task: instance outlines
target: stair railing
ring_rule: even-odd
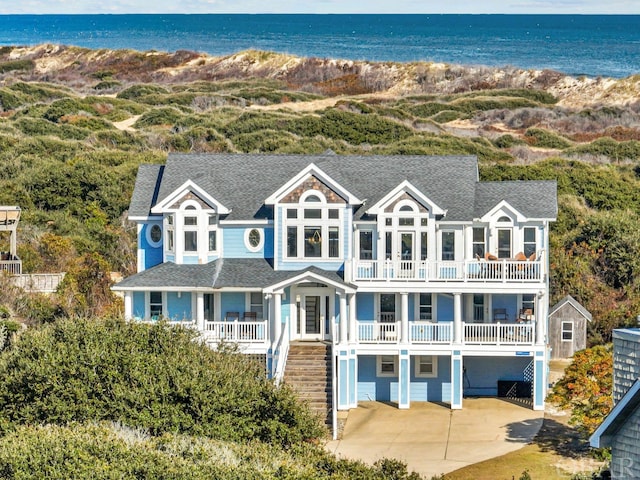
[[[287,317],[285,324],[286,327],[282,329],[282,332],[275,349],[275,370],[273,376],[275,384],[278,385],[283,381],[285,369],[290,344],[289,337],[289,322]]]

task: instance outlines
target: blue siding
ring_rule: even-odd
[[[133,318],[138,319],[144,319],[145,313],[145,292],[133,292],[133,297],[132,314]]]
[[[464,357],[463,364],[466,371],[463,380],[463,389],[465,395],[476,395],[497,396],[497,380],[523,380],[523,372],[531,360],[531,357],[513,357]]]
[[[438,356],[437,377],[431,378],[415,377],[415,367],[416,357],[411,357],[411,390],[410,388],[411,401],[449,402],[451,399],[451,358],[448,356]]]
[[[264,252],[262,249],[256,252],[252,252],[246,248],[245,241],[245,231],[249,228],[254,228],[252,227],[224,227],[222,230],[223,238],[224,258],[264,258]]]
[[[397,377],[376,377],[376,356],[358,356],[358,401],[367,401],[371,400],[382,401],[397,401],[397,385],[398,381]],[[392,389],[394,394],[392,397]]]
[[[511,322],[515,321],[517,317],[517,295],[500,294],[496,294],[492,296],[492,308],[505,308],[507,311],[508,317]]]
[[[360,321],[365,320],[372,320],[375,318],[374,309],[374,293],[356,293],[356,319]]]
[[[287,300],[283,300],[281,306],[281,321],[284,323],[288,318],[291,322],[291,314],[292,302],[295,309],[295,299],[291,299],[291,291],[290,287],[286,287],[284,291],[285,292],[285,296]]]
[[[171,253],[170,255],[169,252],[166,256],[166,261],[169,262],[174,262],[175,264],[175,254]]]
[[[191,311],[191,293],[187,292],[182,292],[179,298],[177,292],[168,292],[166,296],[167,300],[166,317],[172,320],[191,320],[195,318]]]
[[[197,255],[193,256],[189,255],[190,256],[184,255],[183,254],[183,259],[182,263],[185,264],[199,264],[199,258]]]
[[[147,231],[151,225],[149,224],[143,224],[139,236],[138,247],[141,251],[142,255],[142,265],[145,270],[163,262],[163,253],[162,242],[159,247],[154,247],[150,246],[147,240]]]
[[[226,312],[238,312],[241,317],[245,309],[245,293],[241,292],[221,292],[221,315],[223,319],[226,315]]]
[[[274,258],[275,253],[274,252],[274,227],[264,228],[264,237],[265,235],[264,243],[263,252],[265,258]]]
[[[454,317],[454,307],[453,296],[449,295],[439,294],[437,297],[437,315],[436,317],[438,322],[449,321],[453,321]]]
[[[348,360],[346,356],[340,356],[338,359],[339,369],[338,367],[339,386],[338,399],[340,407],[348,408]]]

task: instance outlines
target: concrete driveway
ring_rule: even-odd
[[[448,406],[433,403],[413,402],[409,410],[399,410],[395,406],[377,402],[360,402],[359,407],[349,411],[341,440],[329,441],[326,448],[340,457],[361,460],[370,464],[383,457],[395,458],[407,462],[410,471],[414,470],[428,478],[516,450],[531,442],[542,425],[544,413],[499,398],[464,398],[463,410],[450,410]]]

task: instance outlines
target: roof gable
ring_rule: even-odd
[[[636,379],[633,385],[616,405],[592,435],[589,439],[590,445],[595,448],[601,448],[611,446],[611,441],[616,433],[628,420],[640,406],[640,379]]]
[[[377,202],[366,210],[366,213],[370,215],[376,215],[384,212],[387,207],[404,195],[407,194],[429,211],[436,215],[443,215],[447,212],[426,196],[407,180],[402,182],[389,192]]]
[[[587,310],[576,300],[570,295],[568,295],[554,305],[550,310],[548,314],[549,318],[553,315],[566,305],[570,305],[577,311],[585,318],[589,321],[591,321],[592,317],[591,313]]]
[[[168,210],[175,210],[179,209],[181,204],[186,200],[194,200],[202,206],[207,206],[215,211],[219,214],[227,214],[231,211],[219,202],[191,180],[188,180],[164,198],[159,201],[151,210],[152,213],[160,214]]]
[[[359,199],[327,174],[314,163],[311,163],[279,188],[265,200],[265,204],[270,205],[281,202],[290,203],[297,203],[301,194],[308,190],[315,189],[323,192],[329,203],[340,203],[344,202],[353,205],[358,205],[362,203]]]
[[[499,217],[503,216],[507,216],[517,222],[522,222],[526,221],[526,217],[520,212],[515,208],[509,204],[506,200],[502,200],[492,208],[484,215],[480,217],[480,221],[485,222],[497,221]]]

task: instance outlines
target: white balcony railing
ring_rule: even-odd
[[[359,343],[397,343],[399,339],[400,326],[400,322],[365,322],[357,322],[358,335],[357,336]]]
[[[449,261],[367,260],[357,260],[353,262],[353,281],[388,281],[461,282],[541,282],[543,278],[543,264],[539,261],[520,261],[503,259],[498,261],[477,260]]]
[[[502,324],[498,323],[486,324],[463,323],[463,334],[462,343],[469,345],[533,345],[535,338],[534,324]],[[448,321],[436,323],[419,321],[409,321],[409,335],[408,344],[433,344],[448,345],[453,343],[453,322]],[[357,341],[361,344],[394,344],[400,342],[401,322],[358,321],[357,326]]]
[[[267,320],[261,321],[235,321],[231,322],[225,321],[206,321],[204,335],[208,341],[219,341],[245,343],[263,343],[267,341],[268,337]]]
[[[410,343],[416,343],[414,344],[425,343],[432,344],[436,343],[445,344],[449,344],[453,341],[452,330],[452,322],[433,323],[429,322],[410,322],[409,327]]]
[[[21,269],[22,265],[22,261],[17,259],[13,259],[9,260],[7,259],[5,260],[0,260],[0,271],[6,271],[10,275],[20,275],[22,271]]]
[[[463,342],[466,344],[489,345],[500,345],[504,344],[511,345],[530,345],[534,343],[534,335],[533,324],[506,324],[496,323],[494,324],[464,324]]]

